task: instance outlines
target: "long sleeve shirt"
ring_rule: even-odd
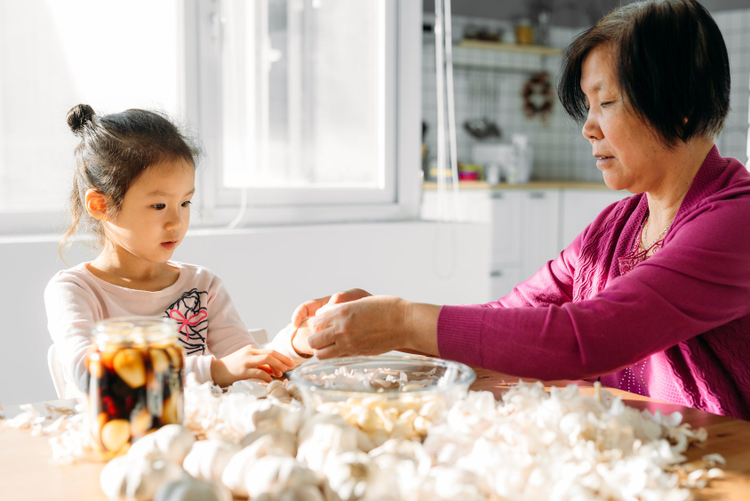
[[[47,285],[44,295],[49,329],[67,384],[85,393],[87,386],[85,355],[93,343],[92,335],[95,324],[102,320],[123,316],[148,316],[167,317],[173,319],[178,327],[178,342],[185,351],[186,371],[195,373],[199,382],[211,381],[211,358],[221,358],[245,346],[258,344],[243,323],[221,280],[208,269],[195,265],[169,261],[181,271],[174,285],[155,292],[131,289],[111,284],[97,277],[88,270],[86,263],[58,272]],[[306,359],[297,354],[292,345],[294,329],[291,325],[281,331],[265,348],[276,350],[298,363]]]
[[[623,275],[617,263],[632,249],[648,210],[647,196],[640,193],[609,206],[556,258],[500,300],[482,305],[443,306],[438,317],[438,351],[460,361],[518,376],[552,380],[600,377],[603,384],[716,413],[750,420],[750,173],[737,159],[722,158],[715,146],[705,159],[681,205],[659,251]]]

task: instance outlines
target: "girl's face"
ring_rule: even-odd
[[[620,91],[613,65],[613,57],[609,46],[603,45],[592,50],[584,61],[582,67],[581,88],[585,96],[589,112],[581,133],[591,142],[593,156],[597,158],[596,166],[603,172],[604,180],[608,187],[617,190],[626,189],[632,193],[641,193],[658,187],[665,174],[663,167],[668,164],[669,152],[657,138],[650,128],[628,108]]]
[[[182,160],[170,161],[151,166],[134,182],[125,194],[120,212],[113,218],[105,222],[105,234],[109,243],[124,250],[134,257],[153,263],[164,263],[169,260],[184,237],[188,227],[190,218],[190,202],[195,190],[195,169],[189,162]]]

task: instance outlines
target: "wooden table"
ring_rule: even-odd
[[[104,465],[100,463],[86,463],[67,466],[60,466],[50,463],[51,452],[46,437],[34,437],[26,430],[0,430],[0,499],[16,501],[27,500],[86,501],[107,500],[99,488],[99,473]],[[665,415],[677,411],[683,414],[685,422],[691,423],[695,427],[705,427],[708,432],[708,439],[703,448],[693,447],[686,452],[689,461],[696,461],[709,452],[722,454],[727,460],[725,479],[713,481],[712,485],[697,492],[696,498],[708,500],[750,500],[750,422],[718,416],[673,404],[657,402],[651,399],[619,390],[609,389],[616,395],[620,395],[628,405],[653,411],[660,409]],[[472,385],[472,389],[492,392],[498,399],[513,384],[518,382],[518,378],[512,377],[477,368],[477,381]],[[553,386],[563,387],[571,383],[577,384],[583,393],[593,394],[593,384],[582,381],[544,382],[546,388]]]

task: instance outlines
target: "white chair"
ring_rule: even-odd
[[[254,339],[259,345],[263,345],[269,341],[268,332],[264,329],[249,329],[249,332]]]
[[[53,343],[48,350],[47,358],[48,366],[57,395],[59,399],[69,398],[67,395],[67,383],[64,377],[64,372],[62,366],[59,361],[56,354],[56,345]]]

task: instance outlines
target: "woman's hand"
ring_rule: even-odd
[[[355,288],[343,292],[339,292],[332,295],[321,298],[310,300],[298,306],[293,313],[291,322],[295,327],[299,327],[306,318],[315,316],[318,310],[325,305],[330,304],[330,305],[352,301],[366,297],[371,296],[371,294],[364,290]]]
[[[397,349],[406,349],[423,353],[437,355],[437,318],[440,307],[432,305],[411,303],[396,297],[386,296],[370,296],[352,301],[343,302],[328,311],[307,319],[307,324],[313,333],[307,340],[309,345],[320,359],[344,356],[361,355],[374,355]]]
[[[277,377],[281,376],[285,371],[294,366],[293,361],[288,357],[273,350],[263,349],[248,345],[220,359],[213,359],[211,365],[211,375],[214,383],[222,387],[228,386],[239,380],[254,378],[268,382],[272,380],[269,370]]]

